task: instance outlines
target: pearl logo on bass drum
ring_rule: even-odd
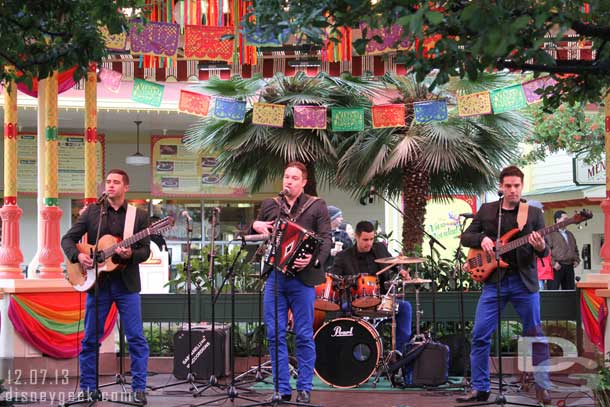
[[[330,336],[333,337],[353,337],[353,326],[348,330],[342,330],[341,326],[335,326],[333,332]]]

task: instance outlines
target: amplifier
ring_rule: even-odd
[[[192,328],[190,359],[192,363],[192,372],[195,377],[199,379],[208,379],[212,374],[212,353],[214,358],[214,374],[217,378],[229,374],[229,330],[220,326],[215,328],[214,351],[212,352],[211,329]],[[188,330],[182,330],[174,333],[174,360],[173,375],[178,379],[186,379],[189,372],[189,345]]]

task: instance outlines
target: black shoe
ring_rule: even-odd
[[[310,392],[302,390],[297,392],[297,396],[296,400],[297,402],[306,403],[310,403],[310,398],[311,400],[310,393]]]
[[[291,394],[284,394],[280,396],[283,401],[291,401]]]
[[[484,391],[472,390],[470,394],[464,395],[466,396],[456,398],[456,402],[460,403],[477,402],[483,402],[487,401],[490,395],[490,391]]]
[[[136,403],[140,405],[146,405],[147,403],[147,401],[145,391],[134,391],[132,395],[133,402]]]

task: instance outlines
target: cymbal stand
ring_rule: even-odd
[[[389,367],[390,363],[394,363],[401,355],[396,349],[396,295],[395,291],[397,282],[401,274],[397,274],[397,276],[393,279],[389,288],[384,296],[384,300],[386,298],[394,297],[391,302],[392,315],[391,332],[391,349],[382,361],[379,363],[375,377],[372,384],[375,388],[383,373],[392,384],[393,382]],[[382,299],[382,305],[384,302]]]

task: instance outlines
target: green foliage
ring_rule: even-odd
[[[210,292],[211,288],[211,281],[208,277],[210,269],[210,246],[205,246],[201,251],[199,256],[195,256],[191,258],[191,283],[194,288],[203,292]],[[251,276],[258,273],[258,270],[252,263],[245,261],[245,254],[243,250],[234,267],[236,292],[257,292],[262,281]],[[229,249],[229,246],[216,246],[215,251],[214,274],[216,278],[214,281],[215,287],[215,293],[219,290],[227,271],[232,264],[239,252],[239,247],[235,246]],[[175,277],[165,285],[171,287],[172,292],[182,293],[186,291],[187,274],[183,263],[176,266],[177,273]],[[223,287],[221,292],[226,293],[230,291],[230,286],[227,281]]]
[[[450,0],[431,2],[425,0],[385,1],[356,0],[284,1],[259,1],[251,12],[252,17],[243,23],[244,31],[256,31],[264,37],[278,37],[284,30],[295,34],[300,41],[321,44],[330,36],[332,41],[340,41],[340,27],[358,27],[362,21],[372,28],[389,27],[396,24],[403,27],[403,35],[418,45],[398,53],[399,60],[411,68],[420,82],[432,72],[438,72],[431,84],[431,88],[448,82],[452,76],[476,80],[483,72],[506,68],[540,73],[567,74],[556,85],[545,89],[545,105],[558,107],[562,101],[599,102],[610,84],[610,78],[607,74],[610,63],[610,47],[607,42],[610,38],[610,2],[603,0],[587,1],[590,12],[585,12],[581,0],[546,0],[534,1],[510,0],[502,2]],[[546,44],[551,50],[563,36],[570,33],[591,40],[593,51],[597,53],[597,61],[557,60],[542,47]],[[367,44],[367,39],[356,39],[353,44],[361,55]]]
[[[525,138],[525,141],[533,147],[531,151],[524,155],[522,159],[522,164],[528,164],[543,160],[548,154],[562,150],[583,158],[588,163],[601,159],[605,150],[604,117],[600,111],[589,112],[581,105],[562,105],[552,113],[546,113],[542,107],[534,109],[533,115],[535,122],[535,127],[533,133]]]
[[[434,279],[437,292],[459,291],[460,287],[465,291],[477,291],[481,290],[481,284],[473,280],[470,273],[462,270],[461,277],[458,272],[456,263],[454,259],[438,259],[436,262],[432,256],[428,256],[429,261],[418,266],[420,277],[426,279]],[[465,258],[463,255],[461,262],[463,265]]]
[[[2,38],[2,48],[0,52],[0,66],[13,65],[25,74],[17,79],[13,74],[0,70],[0,80],[13,79],[30,84],[33,78],[46,78],[55,70],[67,69],[76,66],[75,79],[79,79],[86,73],[89,63],[94,62],[101,63],[107,52],[100,28],[105,26],[112,34],[130,30],[127,17],[118,10],[125,8],[139,9],[144,7],[145,0],[49,0],[45,1],[17,0],[3,1],[0,10],[0,38]]]
[[[149,329],[144,328],[144,333],[148,342],[151,356],[173,356],[174,352],[174,334],[180,330],[181,330],[181,325],[171,325],[159,323],[155,325],[150,325]],[[124,352],[128,352],[128,345],[125,341],[125,347]]]

